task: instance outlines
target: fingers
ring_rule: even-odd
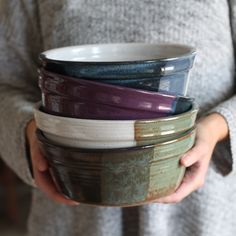
[[[30,144],[30,152],[32,161],[36,168],[41,171],[45,171],[48,169],[48,165],[46,160],[41,153],[39,149],[37,139],[35,133],[36,129],[36,125],[34,121],[31,121],[28,126],[27,131],[27,139],[29,146]]]
[[[34,160],[34,162],[33,160],[36,169],[42,172],[47,170],[48,168],[48,164],[46,160],[42,154],[41,153],[38,147],[36,145],[36,148],[35,146],[31,152],[31,155]]]
[[[36,170],[35,171],[35,177],[37,186],[50,198],[56,202],[68,205],[76,205],[80,204],[72,200],[70,200],[66,198],[58,192],[54,183],[48,170],[43,172]]]
[[[157,200],[156,201],[156,202],[161,203],[177,203],[181,201],[192,192],[202,187],[204,183],[208,164],[203,162],[197,162],[187,170],[183,180],[179,188],[172,194],[166,197],[161,198]]]
[[[192,166],[192,165],[198,161],[201,157],[200,153],[201,153],[200,147],[196,145],[181,158],[180,162],[183,166],[188,167]]]
[[[191,193],[196,190],[203,186],[205,178],[213,151],[217,141],[212,135],[212,125],[209,129],[209,122],[203,120],[197,124],[197,131],[195,143],[194,147],[190,150],[181,158],[180,163],[187,168],[186,173],[180,186],[174,193],[166,197],[160,198],[155,202],[164,203],[175,203],[179,202]]]
[[[36,140],[31,140],[31,144],[30,149],[31,157],[33,168],[35,182],[39,189],[43,191],[49,198],[59,203],[65,204],[68,205],[76,205],[80,204],[72,200],[68,199],[60,193],[58,192],[56,187],[49,172],[49,167],[47,161],[40,151],[36,138],[34,139]]]
[[[174,193],[166,197],[161,198],[156,201],[156,202],[161,203],[177,203],[181,201],[191,193],[196,190],[203,186],[205,178],[208,168],[210,160],[211,154],[210,148],[209,148],[205,142],[200,140],[196,140],[195,146],[182,157],[180,161],[182,165],[183,165],[188,168],[180,186]]]
[[[204,142],[200,141],[197,140],[193,148],[186,153],[181,159],[180,162],[183,166],[188,167],[192,166],[192,165],[198,161],[202,160],[206,158],[208,158],[209,154],[209,148]]]

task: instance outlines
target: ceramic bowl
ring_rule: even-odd
[[[153,92],[105,84],[87,80],[75,79],[72,77],[63,76],[58,74],[48,72],[44,70],[39,80],[39,85],[44,96],[42,98],[42,107],[49,113],[56,114],[64,116],[88,119],[134,119],[137,112],[137,118],[154,118],[156,113],[156,117],[166,116],[172,114],[178,114],[186,111],[191,108],[192,100],[191,98],[183,97],[179,97]],[[112,109],[114,113],[114,118],[112,112],[108,112]],[[102,105],[108,105],[103,108]],[[157,113],[162,113],[162,115],[158,115]],[[60,97],[55,95],[54,94],[60,95]],[[150,111],[150,116],[147,115]]]
[[[159,76],[148,78],[118,79],[92,79],[97,82],[104,83],[132,88],[140,89],[149,91],[153,91],[168,94],[183,96],[185,96],[187,92],[188,72],[189,71],[182,71],[184,72],[179,72],[174,74]]]
[[[72,118],[89,119],[121,120],[134,119],[151,119],[173,115],[182,113],[187,111],[191,109],[192,103],[192,99],[188,98],[180,98],[175,102],[172,103],[172,107],[167,108],[167,104],[159,105],[159,108],[163,109],[161,112],[157,111],[152,111],[137,109],[134,108],[130,109],[126,107],[120,107],[87,101],[82,99],[76,101],[60,96],[52,94],[44,93],[42,95],[43,112],[44,111],[50,114],[68,117]]]
[[[84,78],[105,79],[122,79],[154,77],[161,75],[167,75],[174,74],[181,71],[186,71],[187,74],[193,65],[194,58],[196,53],[195,49],[187,45],[169,44],[129,43],[123,43],[119,44],[102,44],[84,45],[59,48],[43,52],[39,55],[44,68],[50,71],[66,75]]]
[[[187,112],[174,116],[145,120],[99,120],[79,119],[63,117],[51,115],[41,111],[38,107],[35,110],[35,119],[38,128],[42,130],[47,138],[57,143],[65,146],[87,148],[98,148],[96,149],[105,148],[111,148],[132,147],[147,144],[151,144],[172,139],[182,133],[190,129],[194,126],[198,110],[198,106],[194,103],[191,109]]]
[[[171,114],[162,112],[163,113],[149,111],[145,111],[137,109],[132,109],[120,107],[97,103],[85,101],[80,99],[76,101],[64,97],[52,94],[44,93],[42,95],[42,110],[50,114],[73,118],[88,119],[98,119],[115,120],[138,119],[148,119],[168,116]],[[191,107],[191,103],[189,103],[189,107]]]
[[[186,133],[174,140],[155,145],[150,145],[132,148],[95,150],[93,149],[80,149],[64,147],[54,144],[44,137],[42,133],[38,129],[37,134],[41,151],[48,160],[52,176],[60,192],[69,198],[79,202],[93,205],[108,206],[124,206],[139,205],[170,194],[174,192],[181,182],[185,172],[185,168],[179,164],[180,157],[193,146],[195,137],[195,131],[193,130]]]

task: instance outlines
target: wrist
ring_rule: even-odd
[[[199,121],[198,125],[204,125],[204,126],[208,131],[212,138],[213,142],[217,143],[218,142],[226,138],[227,138],[229,132],[227,122],[223,116],[221,114],[217,113],[211,113],[203,118]]]

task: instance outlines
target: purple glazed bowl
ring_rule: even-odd
[[[72,77],[69,77],[56,74],[42,70],[40,76],[39,81],[39,85],[45,97],[43,97],[43,108],[48,112],[57,112],[59,116],[60,112],[61,112],[58,107],[75,107],[71,110],[75,110],[79,103],[83,103],[84,109],[94,110],[94,109],[88,107],[94,104],[93,108],[97,107],[100,113],[106,114],[106,111],[102,111],[100,106],[105,105],[115,108],[121,112],[122,110],[131,110],[136,111],[135,113],[149,112],[150,113],[162,114],[163,115],[151,116],[144,115],[144,118],[149,118],[160,117],[173,114],[179,114],[187,111],[191,108],[193,99],[185,97],[180,97],[153,92],[105,84],[87,80],[76,79]],[[102,119],[118,119],[118,117],[106,117],[100,116],[93,118]],[[120,119],[133,119],[135,116],[121,115]],[[77,117],[74,111],[71,117],[75,117],[82,118],[78,113]],[[54,105],[52,105],[52,94],[59,95],[53,99]],[[92,118],[90,115],[83,118]],[[50,98],[49,100],[47,94],[51,94]],[[63,97],[63,99],[59,99],[59,97]],[[71,116],[68,112],[67,116]],[[71,102],[74,105],[70,105]],[[65,113],[60,115],[66,115]],[[59,102],[62,101],[62,104]]]
[[[42,110],[47,113],[53,115],[57,115],[67,117],[85,119],[94,119],[119,120],[142,119],[147,119],[158,118],[168,116],[168,113],[162,113],[146,111],[136,109],[132,109],[107,105],[105,104],[90,102],[80,99],[77,101],[66,98],[68,97],[63,97],[55,94],[43,93],[42,96]]]

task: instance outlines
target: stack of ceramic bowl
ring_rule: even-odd
[[[88,204],[110,206],[125,206],[142,204],[167,195],[173,192],[180,184],[186,169],[179,164],[180,157],[193,146],[195,137],[194,127],[198,109],[192,98],[186,97],[189,71],[192,67],[195,55],[195,49],[183,45],[135,44],[111,44],[78,46],[54,49],[41,54],[42,67],[40,69],[39,84],[42,94],[42,105],[35,110],[35,116],[38,129],[37,134],[42,152],[48,160],[55,183],[61,193],[74,200]]]

